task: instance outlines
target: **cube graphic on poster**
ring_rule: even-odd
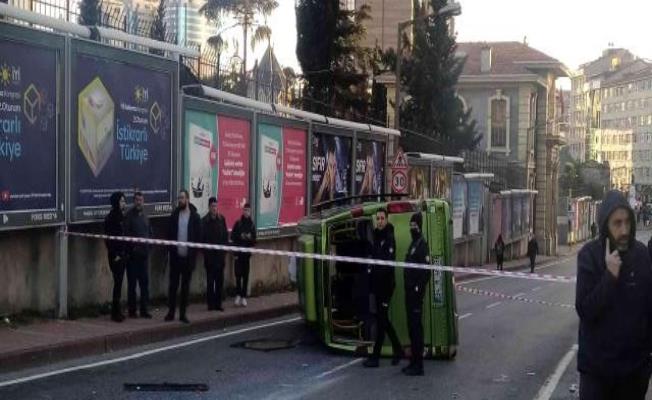
[[[278,176],[280,164],[280,143],[270,137],[265,135],[261,135],[260,144],[261,142],[262,156],[261,160],[263,173],[262,186],[259,201],[261,214],[274,213],[278,212],[279,189],[278,184]]]
[[[110,95],[101,80],[97,77],[80,92],[78,102],[78,113],[79,117],[78,126],[78,144],[87,162],[95,177],[99,175],[113,152],[114,144],[114,123],[115,105]]]
[[[190,143],[189,153],[190,187],[190,202],[196,206],[200,215],[204,215],[208,210],[208,199],[212,192],[213,194],[212,179],[211,150],[213,145],[212,140],[212,133],[197,125],[191,123],[189,127]]]

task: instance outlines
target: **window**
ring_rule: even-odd
[[[503,95],[501,90],[497,90],[497,94],[489,99],[489,119],[488,123],[490,131],[488,136],[489,140],[488,146],[488,150],[499,149],[509,150],[509,125],[510,121],[509,110],[510,103],[509,98]]]

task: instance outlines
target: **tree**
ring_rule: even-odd
[[[364,22],[369,19],[370,6],[364,5],[356,10],[350,10],[340,7],[340,0],[299,0],[296,7],[297,19],[297,56],[301,65],[306,83],[304,96],[306,100],[305,108],[321,113],[349,119],[365,120],[369,111],[370,99],[368,87],[369,72],[372,68],[373,52],[360,45],[366,34]]]
[[[150,29],[150,38],[160,41],[166,41],[167,37],[166,33],[165,14],[166,4],[165,0],[160,0],[154,19]],[[162,55],[165,53],[161,50],[155,49],[151,49],[149,53],[155,54]]]
[[[89,26],[95,26],[100,24],[101,9],[100,8],[100,0],[82,0],[79,7],[80,7],[79,24]]]
[[[475,122],[471,117],[471,109],[465,110],[463,105],[456,92],[456,86],[465,62],[456,57],[456,39],[450,32],[447,16],[439,15],[433,17],[417,20],[414,26],[414,37],[409,58],[400,53],[403,73],[401,77],[402,86],[408,95],[401,105],[400,127],[423,133],[424,137],[408,133],[403,136],[403,147],[409,150],[417,150],[426,147],[430,150],[457,156],[462,150],[473,150],[481,139],[477,132]],[[435,13],[447,4],[449,0],[429,0],[430,13]]]
[[[264,40],[270,40],[271,36],[271,28],[266,24],[266,19],[278,6],[278,1],[274,0],[209,0],[200,8],[200,12],[204,14],[210,21],[216,22],[219,26],[223,25],[226,19],[230,17],[234,18],[236,22],[233,26],[241,26],[243,33],[243,53],[242,74],[243,82],[246,74],[247,56],[247,51],[249,43],[249,35],[253,33],[251,41],[252,51],[258,43]],[[263,22],[259,21],[259,17],[263,17]]]

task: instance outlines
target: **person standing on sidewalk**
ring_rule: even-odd
[[[389,306],[395,287],[395,273],[394,268],[387,266],[371,265],[371,291],[374,295],[376,310],[376,337],[372,355],[362,364],[368,368],[375,368],[379,366],[379,359],[386,333],[389,336],[393,350],[392,365],[397,365],[403,356],[402,347],[395,330],[389,318]],[[387,222],[387,212],[384,208],[376,211],[376,226],[373,236],[373,244],[371,248],[371,258],[374,259],[396,261],[396,248],[393,225]]]
[[[235,223],[231,233],[231,239],[235,246],[242,247],[254,247],[256,242],[256,228],[251,216],[251,208],[249,203],[245,203],[243,210],[243,214],[239,220]],[[251,253],[237,252],[234,255],[234,269],[236,280],[236,296],[235,305],[247,307],[247,294],[250,266]]]
[[[127,258],[126,249],[126,242],[115,240],[106,240],[109,265],[113,276],[114,283],[112,295],[112,300],[111,319],[116,322],[123,322],[125,318],[121,311],[121,298],[122,288],[126,267]],[[110,196],[111,210],[105,219],[105,234],[109,236],[124,236],[124,212],[126,208],[126,200],[123,192],[115,192]]]
[[[197,249],[179,245],[170,249],[170,266],[168,307],[169,309],[164,321],[172,321],[175,317],[177,294],[181,280],[181,289],[179,309],[179,321],[189,323],[186,312],[188,304],[190,283],[196,260]],[[170,223],[169,240],[181,242],[192,242],[196,243],[201,241],[201,221],[196,208],[189,201],[189,193],[184,189],[179,192],[178,199],[178,205],[171,216]]]
[[[537,255],[539,250],[538,247],[538,243],[534,234],[530,233],[530,238],[528,242],[528,247],[527,254],[529,258],[530,262],[530,267],[531,273],[534,273],[536,258]]]
[[[496,256],[497,270],[503,271],[503,267],[504,255],[505,245],[502,238],[502,234],[499,234],[499,235],[494,245],[494,251]]]
[[[127,267],[128,289],[128,309],[130,318],[137,318],[136,309],[137,305],[136,292],[136,286],[138,285],[140,292],[140,317],[148,319],[152,318],[148,311],[149,291],[149,282],[148,261],[149,245],[142,243],[130,243],[129,250]],[[124,227],[125,236],[149,239],[152,235],[151,227],[149,219],[144,210],[144,195],[140,192],[134,192],[134,206],[129,210],[125,216]]]
[[[224,282],[224,274],[225,252],[220,250],[204,250],[204,261],[207,279],[207,300],[208,310],[212,310],[225,311],[222,307],[222,293]],[[223,245],[228,244],[228,232],[224,217],[218,213],[217,199],[214,197],[209,198],[209,211],[202,221],[202,242],[209,244],[216,244]]]
[[[424,375],[423,361],[424,343],[424,337],[422,320],[423,310],[423,301],[426,288],[430,279],[431,271],[426,269],[406,268],[404,272],[405,295],[406,308],[408,327],[411,345],[411,358],[410,363],[407,367],[403,369],[403,373],[409,376],[420,376]],[[418,212],[411,217],[410,226],[410,232],[412,237],[412,241],[408,249],[405,261],[409,263],[423,264],[426,265],[430,264],[429,250],[425,239],[422,233],[422,214]]]
[[[577,365],[580,376],[580,400],[613,399],[644,400],[647,391],[652,368],[650,356],[650,340],[652,336],[652,263],[645,245],[635,240],[636,226],[636,217],[624,196],[619,191],[610,191],[606,195],[599,212],[600,237],[586,244],[578,254],[576,292],[576,311],[580,318]]]

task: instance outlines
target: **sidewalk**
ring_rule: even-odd
[[[298,311],[298,297],[296,291],[249,298],[248,308],[235,308],[232,299],[228,299],[223,305],[225,312],[207,311],[204,304],[189,305],[188,314],[191,324],[184,324],[176,320],[172,322],[163,322],[167,309],[152,309],[153,320],[127,319],[122,323],[114,323],[107,317],[73,320],[45,320],[21,326],[11,327],[5,324],[0,326],[0,373],[4,373],[81,357],[104,354],[129,348],[246,323],[277,317]]]
[[[537,267],[546,265],[565,258],[574,257],[579,250],[586,242],[577,244],[572,247],[565,245],[558,245],[558,256],[548,256],[538,255],[535,264]],[[522,258],[513,260],[505,261],[503,266],[505,271],[519,271],[517,270],[529,271],[529,258],[524,257]],[[481,277],[481,275],[470,273],[466,274],[463,273],[455,275],[455,282],[460,283],[472,279]],[[479,268],[491,271],[496,270],[496,264],[492,263],[472,268]],[[537,271],[535,266],[535,268],[535,274]]]

